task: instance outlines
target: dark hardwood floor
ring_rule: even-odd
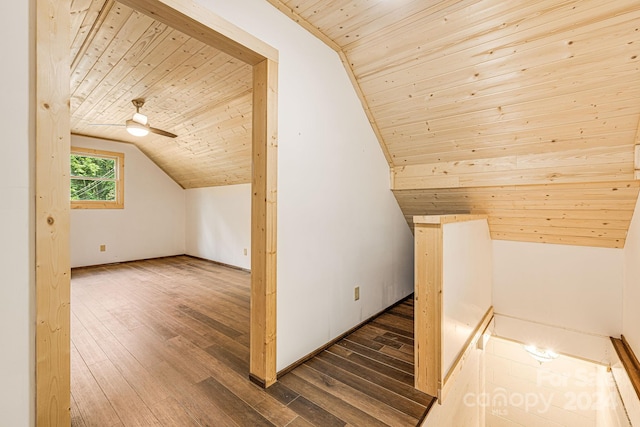
[[[413,389],[413,300],[409,298],[283,377],[266,392],[248,380],[249,340],[249,274],[195,258],[180,256],[159,259],[76,269],[72,271],[72,386],[72,426],[291,426],[415,426],[433,401],[431,397]]]

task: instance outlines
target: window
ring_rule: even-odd
[[[72,147],[70,161],[70,183],[71,209],[122,209],[124,205],[124,154],[120,153]]]

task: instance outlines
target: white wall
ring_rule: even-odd
[[[640,200],[636,205],[633,218],[628,233],[624,251],[624,260],[623,325],[622,332],[637,356],[640,357],[640,310],[637,305],[640,301]]]
[[[447,374],[459,354],[465,350],[466,343],[482,320],[487,311],[492,306],[492,286],[493,282],[492,267],[492,244],[487,219],[452,223],[443,225],[443,315],[444,319],[443,328],[443,375]]]
[[[625,414],[611,374],[607,371],[606,367],[578,359],[561,355],[555,360],[541,364],[535,360],[526,352],[521,344],[497,338],[491,338],[485,352],[486,395],[484,400],[486,412],[486,427],[499,427],[509,425],[539,427],[599,427],[630,426],[625,417],[617,417]]]
[[[74,146],[120,152],[125,154],[125,205],[124,209],[71,209],[71,266],[76,267],[183,254],[185,253],[185,191],[161,170],[134,145],[72,135],[71,144]],[[106,245],[106,251],[100,253],[99,249],[102,244]]]
[[[434,404],[422,426],[427,427],[499,427],[516,426],[539,427],[629,427],[639,422],[640,406],[628,377],[618,361],[613,363],[613,372],[608,372],[606,366],[562,355],[552,362],[541,364],[528,355],[521,344],[495,337],[490,338],[483,351],[474,347],[455,378],[453,385],[442,404]],[[617,386],[625,401],[623,405]]]
[[[186,190],[186,254],[212,260],[247,269],[251,268],[250,256],[251,242],[251,184],[236,185]]]
[[[34,169],[34,128],[33,123],[34,111],[32,103],[34,74],[33,61],[34,46],[31,31],[33,1],[18,2],[1,2],[0,7],[0,50],[11,61],[2,70],[3,86],[0,108],[1,121],[3,130],[0,161],[0,251],[0,269],[2,276],[0,283],[0,335],[3,339],[0,354],[0,425],[20,427],[34,425],[34,321],[34,209],[33,203]]]
[[[485,352],[475,347],[463,361],[464,365],[454,378],[454,382],[442,404],[435,402],[422,423],[422,427],[484,427],[486,418],[483,403],[483,397],[485,393]]]
[[[623,281],[623,250],[615,249],[502,241],[494,241],[494,307],[498,313],[525,320],[602,336],[619,336],[622,329],[622,315],[621,308]]]
[[[336,53],[263,0],[197,0],[218,14],[273,46],[279,50],[278,253],[278,369],[282,369],[358,323],[413,291],[412,236],[389,188],[389,169],[351,83]],[[361,300],[353,301],[353,287],[360,285]]]
[[[554,351],[603,364],[608,364],[612,362],[612,357],[614,353],[609,337],[603,335],[587,333],[562,327],[547,325],[543,323],[523,320],[503,315],[495,314],[495,334],[501,337],[554,350]]]

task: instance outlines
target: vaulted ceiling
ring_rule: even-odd
[[[269,0],[269,2],[327,43],[340,54],[376,132],[391,168],[392,188],[409,224],[413,215],[472,212],[488,214],[492,238],[622,248],[638,194],[638,183],[635,179],[634,148],[640,115],[640,0],[543,0],[534,2],[526,0],[361,0]]]
[[[336,50],[342,59],[391,167],[392,189],[410,225],[413,215],[456,213],[487,213],[493,238],[622,248],[639,191],[634,153],[640,117],[640,1],[622,0],[513,0],[267,0]],[[250,181],[251,97],[251,67],[112,0],[73,0],[71,131],[75,133],[134,143],[185,188],[232,184]],[[178,134],[176,140],[160,136],[132,137],[122,127],[96,126],[100,124],[121,124],[132,116],[134,97],[147,99],[142,112],[149,116],[151,125]]]
[[[72,4],[71,85],[71,133],[133,143],[184,188],[224,185],[250,182],[251,113],[252,109],[252,67],[205,44],[112,0],[74,0]],[[146,102],[141,111],[148,116],[151,126],[177,134],[175,139],[152,134],[141,138],[130,135],[122,125],[136,112],[131,100],[142,97]]]

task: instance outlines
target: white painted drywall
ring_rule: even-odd
[[[444,331],[443,350],[443,375],[447,374],[456,358],[465,348],[465,344],[481,321],[492,304],[492,243],[487,220],[478,220],[445,224],[443,228],[443,327]]]
[[[1,146],[0,171],[0,269],[2,276],[0,283],[0,335],[3,339],[0,354],[0,424],[8,426],[25,427],[34,425],[35,381],[34,294],[34,208],[33,202],[34,189],[34,108],[32,103],[34,75],[33,57],[35,45],[32,38],[32,13],[33,2],[29,1],[1,2],[0,7],[0,50],[8,61],[2,72],[3,88],[0,100],[0,112],[3,132]]]
[[[494,241],[494,307],[497,313],[547,325],[603,336],[619,336],[622,328],[623,250],[615,249],[502,241]]]
[[[413,291],[413,254],[412,235],[390,190],[388,166],[352,85],[336,53],[263,0],[197,0],[201,4],[279,50],[278,209],[278,316],[277,320],[278,370],[283,368]],[[360,301],[354,301],[354,286],[360,286]]]
[[[624,276],[623,309],[623,328],[622,332],[632,348],[635,354],[640,357],[640,310],[639,306],[640,302],[640,200],[636,206],[628,233],[624,250]]]
[[[454,382],[442,404],[434,403],[427,416],[421,426],[426,427],[485,427],[486,418],[484,405],[485,387],[485,351],[474,348],[464,360],[462,368],[453,378]]]
[[[617,419],[617,411],[622,409],[611,373],[608,372],[605,366],[566,356],[561,355],[555,360],[541,364],[535,360],[526,352],[521,344],[497,338],[490,338],[485,353],[486,394],[481,402],[486,403],[486,427],[499,427],[507,425],[529,426],[610,427],[621,425],[617,423],[605,423]]]
[[[71,142],[73,146],[120,152],[125,154],[125,209],[71,209],[71,266],[76,267],[183,254],[185,253],[185,191],[169,177],[134,145],[79,136],[72,136]],[[99,247],[106,244],[106,252],[100,252]]]
[[[250,256],[251,242],[251,184],[236,185],[194,189],[186,189],[186,254],[195,256],[247,269],[251,268]]]
[[[603,335],[588,333],[562,327],[550,326],[543,323],[529,321],[507,316],[496,314],[494,331],[497,336],[540,347],[552,349],[557,352],[578,357],[602,364],[611,364],[613,353],[609,337]]]

